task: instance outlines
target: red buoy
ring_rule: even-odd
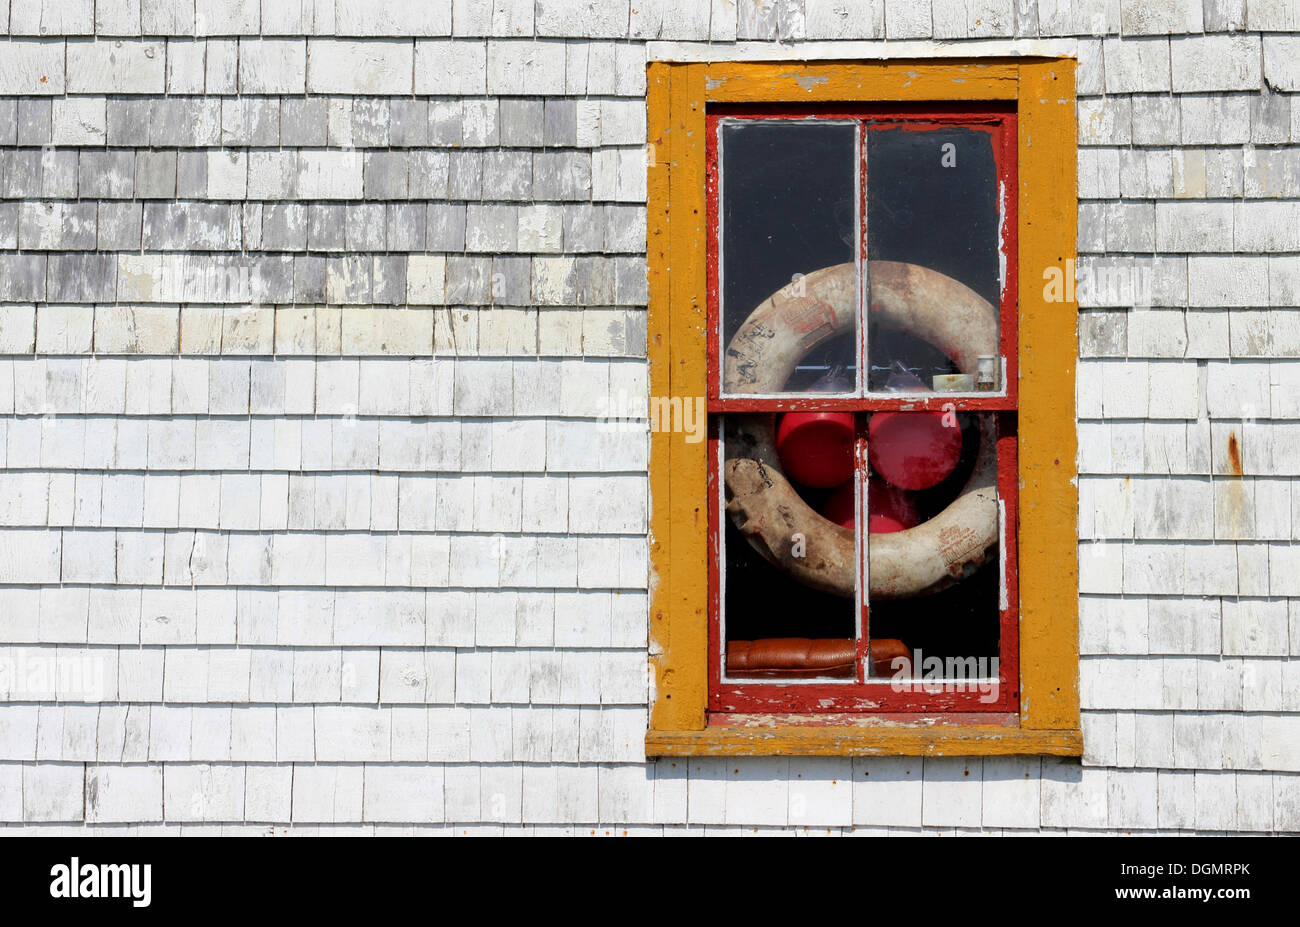
[[[919,514],[908,492],[892,486],[873,476],[868,485],[869,533],[889,533],[908,529],[920,524]],[[821,510],[823,517],[845,528],[853,528],[855,524],[855,482],[850,480],[837,488],[827,499]]]
[[[881,412],[872,416],[868,429],[868,455],[872,471],[896,487],[908,490],[919,490],[933,487],[949,476],[957,466],[962,450],[962,430],[951,422],[945,423],[946,412]]]
[[[820,514],[828,520],[842,527],[853,529],[855,522],[855,481],[851,479],[844,483],[831,493],[820,510]]]
[[[777,428],[776,444],[782,468],[786,475],[803,485],[816,488],[830,488],[849,480],[853,475],[854,416],[850,412],[791,412],[782,416]]]
[[[890,533],[916,527],[920,522],[920,516],[909,493],[895,487],[876,477],[872,477],[869,482],[868,499],[869,533]]]

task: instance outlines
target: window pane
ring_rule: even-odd
[[[786,120],[724,120],[719,123],[719,205],[721,252],[718,287],[722,306],[721,367],[724,394],[795,392],[853,392],[856,377],[857,251],[857,127],[854,123]]]
[[[853,531],[832,522],[851,521],[854,502],[854,414],[842,413],[848,424],[793,413],[785,416],[754,414],[728,416],[724,423],[724,470],[726,510],[723,534],[723,626],[728,678],[856,678],[857,645],[856,597],[857,558]],[[802,432],[793,436],[782,422],[792,418],[809,419],[795,423]],[[776,435],[784,431],[783,453],[775,450]]]
[[[991,662],[999,653],[1001,591],[999,561],[1000,516],[998,507],[995,419],[993,415],[916,412],[879,412],[871,416],[867,428],[869,476],[868,492],[869,632],[872,642],[887,639],[901,641],[907,656],[973,659],[983,671],[997,670]]]
[[[867,247],[871,309],[868,322],[869,388],[874,391],[937,390],[965,392],[1001,388],[997,356],[1001,270],[999,255],[999,194],[992,133],[982,128],[917,125],[906,127],[867,127]],[[982,355],[993,380],[980,384],[979,359]]]

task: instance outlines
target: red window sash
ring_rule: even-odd
[[[867,713],[898,721],[941,715],[950,722],[958,712],[986,723],[1015,723],[1019,706],[1017,543],[1017,446],[1015,412],[1018,404],[1016,158],[1016,113],[990,110],[986,106],[947,106],[931,111],[918,106],[889,109],[821,107],[804,111],[758,107],[719,107],[708,112],[706,148],[707,179],[708,413],[709,700],[710,723],[725,723],[736,715],[786,713],[828,720],[834,714],[857,716]],[[1000,347],[1005,366],[1002,396],[957,396],[940,393],[910,394],[904,397],[865,393],[866,341],[865,307],[859,299],[858,395],[839,397],[721,397],[720,392],[720,332],[718,174],[718,120],[722,118],[859,120],[860,262],[868,261],[866,221],[866,127],[924,130],[950,126],[985,127],[994,135],[994,162],[1000,189],[1001,236],[999,244],[1004,260],[1000,306]],[[722,622],[722,538],[725,515],[720,463],[722,413],[836,410],[857,412],[943,410],[995,414],[1000,534],[999,688],[995,700],[971,685],[964,691],[929,691],[924,679],[898,689],[887,679],[864,680],[870,637],[865,571],[869,556],[860,546],[856,678],[842,681],[790,680],[724,682],[725,656]],[[859,416],[855,477],[862,497],[867,473],[864,416]],[[858,525],[866,525],[864,498],[859,500]]]

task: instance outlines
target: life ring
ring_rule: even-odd
[[[774,442],[775,414],[728,415],[724,472],[728,513],[738,529],[761,556],[807,586],[846,598],[855,595],[857,567],[854,531],[830,522],[805,503],[783,474]],[[868,549],[869,592],[872,599],[901,599],[933,593],[966,577],[996,553],[999,536],[994,433],[990,420],[981,417],[976,464],[961,493],[942,512],[918,526],[896,532],[871,534]],[[856,265],[847,263],[821,269],[802,277],[800,288],[784,287],[759,305],[739,328],[726,348],[723,369],[724,393],[780,393],[799,362],[818,345],[856,329]],[[999,354],[997,316],[994,308],[974,291],[942,273],[914,264],[873,260],[867,263],[871,313],[882,313],[896,329],[925,340],[948,356],[962,373],[977,374],[978,356]]]

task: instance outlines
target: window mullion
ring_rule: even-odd
[[[869,617],[869,559],[868,473],[867,434],[866,430],[867,414],[859,411],[855,416],[855,539],[858,567],[858,578],[856,598],[858,664],[857,671],[857,682],[865,682],[871,668]]]
[[[869,260],[867,218],[867,202],[866,119],[861,119],[857,126],[857,146],[858,168],[856,174],[858,182],[857,197],[857,230],[859,243],[858,254],[858,303],[857,307],[858,355],[856,370],[856,396],[865,396],[868,384],[869,366],[867,311],[870,300],[868,265]]]
[[[868,496],[867,413],[859,411],[855,414],[856,436],[855,445],[856,545],[859,574],[856,599],[858,662],[858,682],[865,682],[871,671],[869,612],[869,523]],[[857,396],[866,397],[869,380],[869,353],[867,311],[870,301],[869,254],[867,219],[867,198],[868,192],[866,135],[867,122],[866,118],[859,120],[857,133],[858,181],[857,201],[859,246],[858,263],[858,328]]]

